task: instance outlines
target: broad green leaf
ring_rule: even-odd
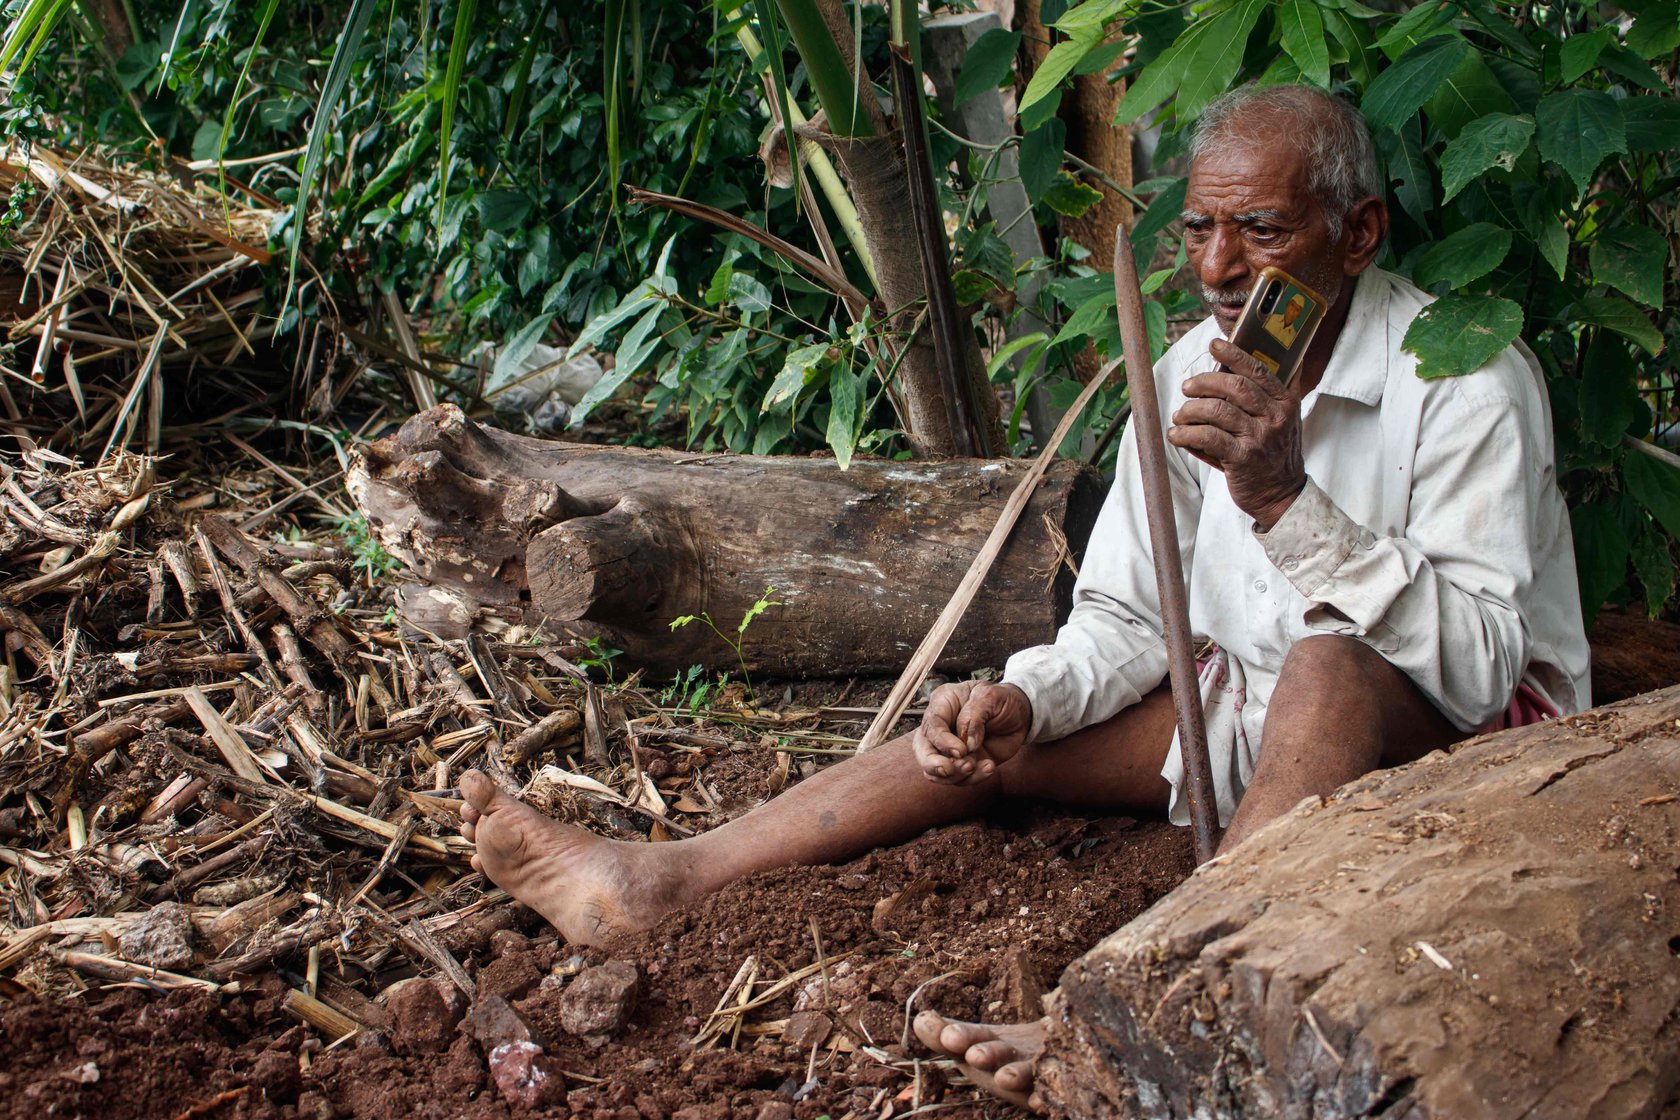
[[[956,82],[953,96],[955,104],[959,106],[988,90],[995,90],[1010,72],[1022,39],[1021,33],[1007,31],[1001,28],[993,28],[982,35],[968,50]]]
[[[1549,207],[1542,206],[1537,213],[1530,214],[1528,229],[1542,256],[1555,272],[1560,280],[1566,274],[1569,245],[1568,232],[1560,219]]]
[[[1084,0],[1053,19],[1051,25],[1069,36],[1096,30],[1100,31],[1106,23],[1119,13],[1123,5],[1123,0]]]
[[[1063,327],[1051,341],[1052,347],[1071,340],[1095,335],[1115,319],[1116,296],[1111,290],[1101,290],[1078,306],[1069,317]]]
[[[1563,168],[1574,182],[1578,195],[1585,192],[1598,166],[1608,155],[1627,152],[1625,129],[1620,106],[1609,94],[1598,90],[1576,88],[1547,95],[1539,103],[1536,114],[1539,150],[1543,158]]]
[[[1624,585],[1629,554],[1626,534],[1613,508],[1603,503],[1591,503],[1570,510],[1584,621],[1590,627],[1598,609],[1608,597]]]
[[[1134,46],[1133,40],[1125,38],[1097,46],[1076,65],[1071,73],[1076,77],[1105,72],[1124,54]]]
[[[1130,237],[1134,245],[1139,245],[1180,218],[1189,183],[1186,177],[1171,182],[1155,195],[1135,224]]]
[[[1607,73],[1623,79],[1629,83],[1660,94],[1670,89],[1661,76],[1635,52],[1623,45],[1612,41],[1606,48],[1598,60],[1599,67]]]
[[[528,294],[550,277],[551,263],[551,233],[547,226],[539,226],[532,232],[527,249],[520,259],[517,274],[517,280],[521,294]]]
[[[772,297],[768,288],[754,277],[740,273],[734,273],[728,281],[728,298],[730,303],[740,311],[746,314],[768,311],[772,305]]]
[[[1443,203],[1450,200],[1474,178],[1491,168],[1510,171],[1530,143],[1535,127],[1532,117],[1495,113],[1481,118],[1464,128],[1456,138],[1447,144],[1441,156],[1443,187]]]
[[[1636,342],[1653,356],[1661,352],[1663,345],[1663,337],[1647,314],[1624,299],[1612,296],[1578,298],[1574,304],[1574,319],[1582,323],[1604,327]]]
[[[809,383],[816,368],[825,358],[830,348],[829,344],[825,342],[790,350],[781,371],[773,382],[764,399],[760,411],[770,411],[796,398],[799,392]]]
[[[1661,462],[1646,452],[1634,451],[1623,459],[1623,478],[1630,493],[1663,527],[1671,537],[1680,540],[1680,470]]]
[[[1582,377],[1578,393],[1581,433],[1603,447],[1615,447],[1638,415],[1642,403],[1635,380],[1637,371],[1625,341],[1601,330],[1596,333],[1584,356]]]
[[[838,366],[831,372],[829,381],[830,407],[825,436],[828,444],[835,454],[838,466],[843,470],[848,470],[856,443],[862,393],[859,376],[845,366]]]
[[[1363,87],[1368,85],[1376,70],[1376,57],[1367,45],[1364,35],[1356,28],[1342,11],[1330,7],[1321,13],[1325,26],[1341,47],[1345,56],[1350,76]]]
[[[1175,98],[1174,114],[1179,121],[1190,121],[1212,100],[1227,90],[1239,72],[1249,36],[1266,4],[1266,0],[1240,0],[1237,4],[1214,17],[1193,25],[1185,34],[1184,39],[1191,40],[1182,79]]]
[[[1665,534],[1647,525],[1644,532],[1638,533],[1632,543],[1631,558],[1636,573],[1646,592],[1646,604],[1649,617],[1656,618],[1671,596],[1675,585],[1676,571]]]
[[[1442,34],[1451,32],[1451,22],[1457,11],[1453,4],[1427,0],[1410,9],[1387,31],[1378,39],[1376,45],[1392,60],[1396,60],[1418,44]]]
[[[1366,90],[1361,107],[1374,130],[1396,130],[1428,100],[1473,50],[1469,43],[1458,36],[1432,39],[1415,47],[1394,64],[1379,74]]]
[[[1316,0],[1283,0],[1277,15],[1281,31],[1281,44],[1284,50],[1298,65],[1303,76],[1321,89],[1329,86],[1329,55],[1323,22]]]
[[[497,354],[487,388],[493,389],[501,386],[515,378],[523,361],[541,340],[545,331],[555,317],[553,313],[545,313],[532,320],[513,335]]]
[[[486,228],[502,234],[510,234],[522,227],[532,208],[532,198],[522,190],[501,189],[483,192],[473,198],[481,222]]]
[[[1647,5],[1627,33],[1626,40],[1628,46],[1643,58],[1649,60],[1668,54],[1680,46],[1680,4],[1672,0]]]
[[[587,348],[596,344],[621,323],[630,318],[645,311],[650,304],[662,300],[663,295],[675,288],[668,279],[649,278],[641,283],[612,309],[589,320],[568,349],[567,357],[574,357]]]
[[[454,116],[460,97],[463,73],[470,44],[474,38],[477,0],[458,0],[454,16],[451,44],[440,99],[439,152],[440,182],[437,201],[437,216],[441,219],[443,206],[448,194],[448,187],[452,167],[451,150]]]
[[[1052,47],[1041,63],[1036,68],[1020,101],[1018,113],[1024,115],[1038,103],[1060,88],[1061,83],[1084,57],[1100,43],[1101,31],[1100,27],[1059,43]]]
[[[1403,340],[1403,348],[1418,357],[1417,375],[1425,379],[1472,373],[1511,344],[1519,334],[1523,319],[1522,309],[1512,301],[1492,296],[1456,294],[1447,295],[1425,307],[1410,324]]]
[[[1076,218],[1081,216],[1105,197],[1101,192],[1063,173],[1043,195],[1043,201],[1051,210],[1065,217]]]
[[[1680,101],[1672,97],[1636,96],[1621,102],[1629,152],[1658,152],[1680,147]]]
[[[1589,255],[1594,281],[1614,287],[1642,303],[1660,309],[1663,304],[1663,293],[1668,247],[1666,240],[1658,231],[1644,225],[1626,225],[1601,233],[1591,246]]]
[[[1122,95],[1120,104],[1111,123],[1116,126],[1131,124],[1166,100],[1179,85],[1185,69],[1187,54],[1185,43],[1188,32],[1146,66],[1127,86]]]
[[[1614,40],[1614,29],[1608,26],[1601,26],[1588,33],[1572,35],[1564,40],[1560,49],[1560,82],[1565,85],[1572,84],[1594,67],[1605,47]]]
[[[615,353],[614,372],[624,371],[626,376],[631,376],[640,371],[647,359],[663,340],[657,327],[665,309],[659,305],[651,308],[627,331],[623,340]]]
[[[734,273],[733,260],[726,259],[716,269],[704,295],[705,304],[710,307],[720,307],[728,297],[730,283]]]
[[[1038,202],[1056,179],[1062,163],[1066,132],[1066,124],[1058,118],[1052,118],[1039,127],[1025,134],[1020,143],[1019,165],[1021,182],[1033,203]]]
[[[1376,135],[1377,144],[1383,155],[1389,180],[1395,184],[1394,195],[1404,211],[1421,226],[1428,229],[1430,216],[1434,213],[1434,179],[1422,148],[1422,121],[1413,116],[1399,131],[1384,131]]]
[[[1465,126],[1484,116],[1493,113],[1516,113],[1518,106],[1493,72],[1482,52],[1473,49],[1445,79],[1422,107],[1429,120],[1449,139],[1456,138]]]
[[[1413,279],[1418,286],[1428,289],[1443,281],[1453,288],[1461,287],[1485,275],[1500,264],[1508,254],[1512,239],[1511,231],[1490,223],[1478,222],[1458,231],[1439,241],[1423,253],[1414,270]]]

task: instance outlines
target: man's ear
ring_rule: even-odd
[[[1358,276],[1372,264],[1380,251],[1389,229],[1389,217],[1385,202],[1372,195],[1355,204],[1348,213],[1344,223],[1344,275],[1351,277]]]

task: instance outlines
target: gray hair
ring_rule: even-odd
[[[1197,118],[1191,149],[1192,158],[1232,147],[1256,149],[1276,142],[1276,133],[1265,135],[1237,128],[1237,122],[1251,112],[1282,121],[1294,135],[1307,162],[1309,187],[1325,210],[1332,238],[1340,238],[1344,221],[1353,206],[1364,198],[1382,195],[1383,189],[1370,130],[1359,111],[1343,99],[1311,87],[1295,85],[1261,87],[1252,81],[1225,94],[1210,103]]]

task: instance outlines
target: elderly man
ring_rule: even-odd
[[[1399,342],[1426,295],[1373,266],[1388,227],[1370,136],[1356,111],[1330,96],[1300,87],[1243,88],[1212,104],[1199,121],[1183,218],[1188,255],[1213,314],[1167,352],[1155,372],[1166,414],[1173,496],[1195,630],[1210,639],[1200,676],[1226,850],[1307,796],[1322,796],[1372,769],[1403,763],[1476,730],[1587,705],[1587,664],[1567,514],[1555,484],[1547,402],[1538,365],[1519,345],[1468,376],[1423,382]],[[1118,454],[1117,477],[1088,547],[1071,617],[1054,642],[1011,657],[1001,684],[948,684],[934,693],[919,731],[827,770],[723,828],[682,843],[621,845],[541,817],[475,775],[464,776],[466,835],[478,844],[475,866],[579,942],[641,928],[748,872],[785,864],[835,862],[981,812],[999,798],[1049,797],[1091,808],[1187,816],[1134,438],[1129,432]],[[1325,296],[1331,309],[1289,389],[1226,340],[1260,268],[1276,265]],[[950,1022],[929,1011],[917,1019],[918,1036],[1006,1098],[1027,1104],[1042,1024],[1002,1029]]]

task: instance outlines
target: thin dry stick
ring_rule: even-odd
[[[1118,360],[1108,363],[1087,386],[1059,422],[1040,455],[1012,492],[992,531],[942,613],[917,648],[884,705],[857,746],[859,754],[879,744],[904,713],[914,693],[948,643],[1029,500],[1075,420],[1120,364]]]

